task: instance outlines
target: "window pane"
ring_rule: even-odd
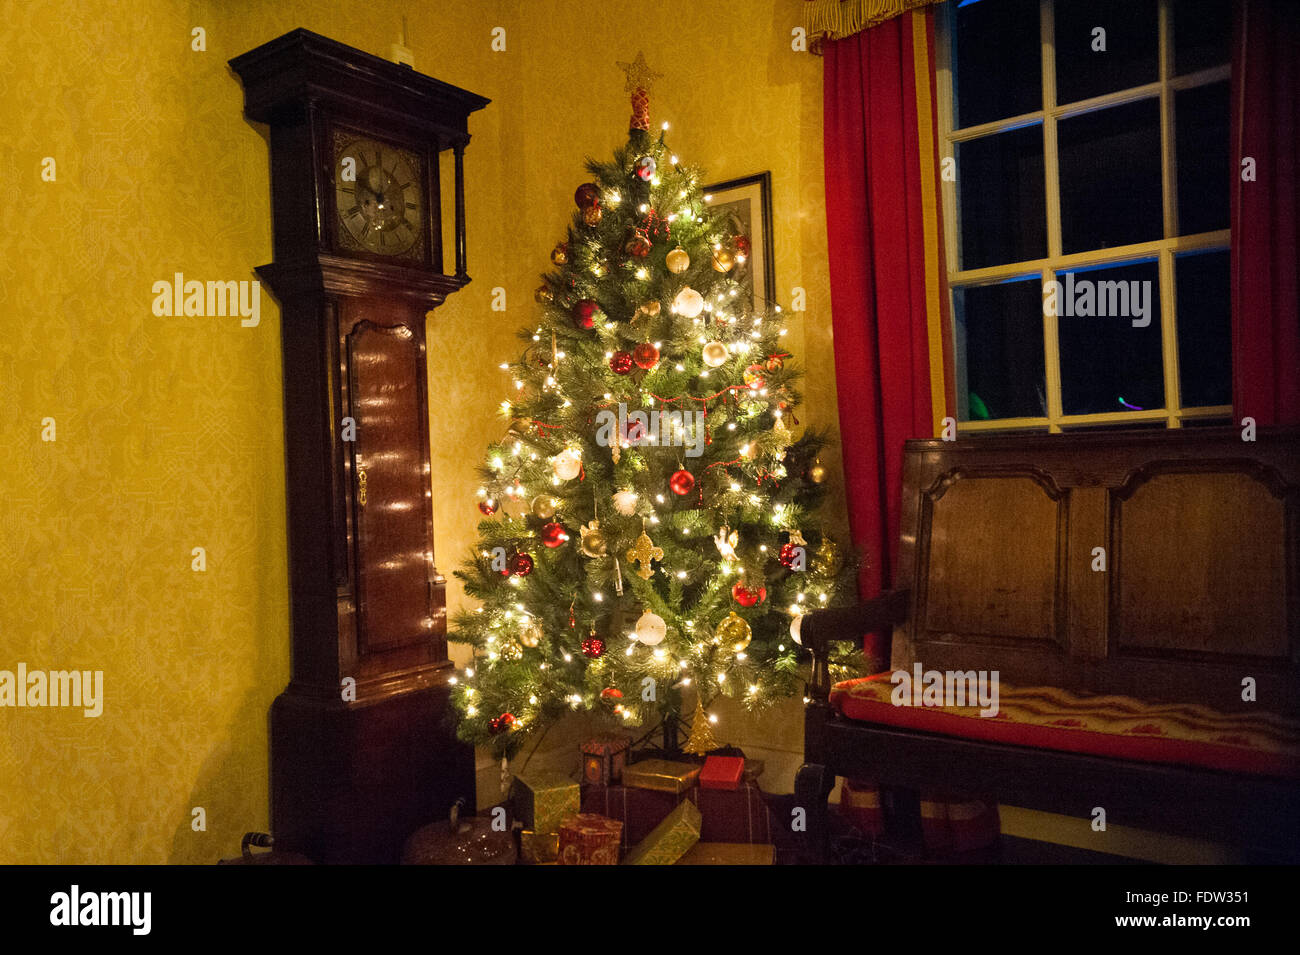
[[[1061,120],[1058,127],[1062,244],[1064,254],[1100,249],[1161,238],[1163,233],[1159,112],[1158,99],[1150,98]]]
[[[1183,75],[1204,69],[1229,64],[1231,57],[1230,45],[1233,27],[1230,0],[1176,0],[1172,7],[1171,16],[1174,39],[1174,66],[1176,75]]]
[[[1186,253],[1175,257],[1175,270],[1180,386],[1180,400],[1183,407],[1231,405],[1231,348],[1229,255],[1226,249],[1208,252]]]
[[[1058,273],[1055,309],[1058,315],[1058,334],[1063,412],[1070,415],[1164,408],[1158,269],[1155,261],[1087,269]],[[1043,309],[1053,308],[1051,292],[1044,296]]]
[[[1231,176],[1229,121],[1229,83],[1223,82],[1176,92],[1175,98],[1178,222],[1180,234],[1184,235],[1229,228]]]
[[[959,419],[965,421],[1046,416],[1041,278],[1036,276],[992,285],[954,289],[955,342],[958,368]]]
[[[954,128],[968,127],[1041,109],[1041,56],[1038,0],[984,0],[959,6],[956,11],[952,53],[954,85]]]
[[[1054,34],[1056,69],[1057,103],[1064,104],[1119,90],[1154,82],[1158,79],[1158,26],[1155,0],[1059,0],[1055,5]]]
[[[1039,258],[1046,255],[1045,192],[1042,127],[1036,124],[957,144],[958,180],[961,235],[961,269],[969,269]]]

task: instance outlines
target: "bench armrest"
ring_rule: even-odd
[[[829,642],[852,640],[860,644],[865,634],[889,629],[907,619],[911,593],[906,590],[895,590],[880,595],[855,606],[814,611],[804,616],[800,628],[801,643],[814,656],[809,694],[816,701],[823,702],[828,698],[830,689],[829,666]]]

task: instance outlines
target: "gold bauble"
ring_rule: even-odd
[[[556,501],[548,495],[539,495],[531,501],[530,508],[533,515],[538,518],[544,520],[548,520],[555,515],[556,507]]]
[[[599,224],[602,218],[602,209],[597,205],[592,205],[583,210],[583,219],[587,226],[594,227]]]
[[[568,261],[568,251],[566,243],[561,242],[555,246],[551,253],[550,257],[553,264],[559,266],[565,265]]]
[[[511,640],[503,644],[500,650],[500,658],[506,661],[511,662],[520,660],[523,656],[523,650],[519,643]]]
[[[730,271],[733,267],[735,263],[734,255],[726,249],[722,248],[714,251],[713,256],[713,268],[720,273],[725,273]]]
[[[541,626],[534,618],[530,618],[524,627],[519,637],[519,641],[523,646],[531,648],[536,648],[540,643],[543,633]]]
[[[673,307],[677,313],[689,318],[695,318],[703,311],[705,302],[702,294],[688,285],[680,290],[674,300]]]
[[[667,253],[665,263],[670,272],[677,274],[681,273],[688,269],[690,265],[690,258],[687,252],[679,246]]]
[[[815,461],[813,465],[809,468],[809,477],[812,482],[816,484],[820,484],[824,482],[827,476],[827,469],[819,461]]]
[[[734,652],[739,653],[745,650],[752,640],[752,631],[747,621],[742,618],[733,611],[716,627],[715,634],[723,643],[729,644]]]
[[[548,286],[544,285],[539,287],[535,290],[534,297],[536,302],[542,304],[550,304],[553,300],[553,294]]]
[[[581,543],[581,551],[586,557],[596,558],[605,556],[607,552],[607,545],[602,531],[597,520],[593,520],[587,525],[580,527]]]
[[[704,344],[702,351],[702,360],[708,367],[713,368],[719,367],[726,362],[729,356],[727,346],[720,341],[715,340]]]
[[[661,308],[659,300],[651,300],[641,304],[638,308],[638,312],[652,318],[659,315]]]
[[[822,576],[833,577],[837,575],[842,565],[839,545],[832,538],[824,537],[822,543],[814,554],[812,565],[814,572]]]

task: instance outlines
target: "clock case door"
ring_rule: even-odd
[[[474,805],[473,752],[456,738],[445,636],[444,582],[433,566],[425,317],[466,282],[463,152],[469,140],[467,116],[489,100],[304,30],[296,30],[230,61],[244,85],[246,118],[269,126],[274,261],[256,270],[281,304],[292,649],[290,683],[271,708],[271,818],[277,846],[325,862],[397,862],[405,839],[419,826],[443,818],[458,797]],[[426,179],[424,252],[417,261],[341,248],[335,228],[333,135],[336,129],[395,144],[421,158]],[[447,150],[454,155],[455,275],[443,274],[439,156]],[[347,440],[345,418],[355,422],[356,440]]]

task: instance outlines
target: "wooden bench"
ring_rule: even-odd
[[[1190,836],[1288,860],[1300,859],[1300,795],[1294,780],[978,741],[847,719],[829,704],[828,644],[892,629],[892,669],[995,670],[1008,683],[1203,705],[1228,713],[1258,709],[1295,716],[1300,702],[1300,429],[1260,429],[1256,442],[1246,442],[1235,427],[910,441],[905,448],[901,535],[894,590],[857,607],[819,611],[804,617],[800,638],[814,656],[805,717],[805,761],[796,778],[796,803],[807,810],[806,858],[817,863],[827,859],[827,800],[838,775],[913,789],[938,787],[992,797],[1004,804],[1086,818],[1100,805],[1109,823]],[[1256,680],[1257,702],[1242,701],[1244,677]],[[1099,547],[1104,549],[1105,571],[1094,570]]]

